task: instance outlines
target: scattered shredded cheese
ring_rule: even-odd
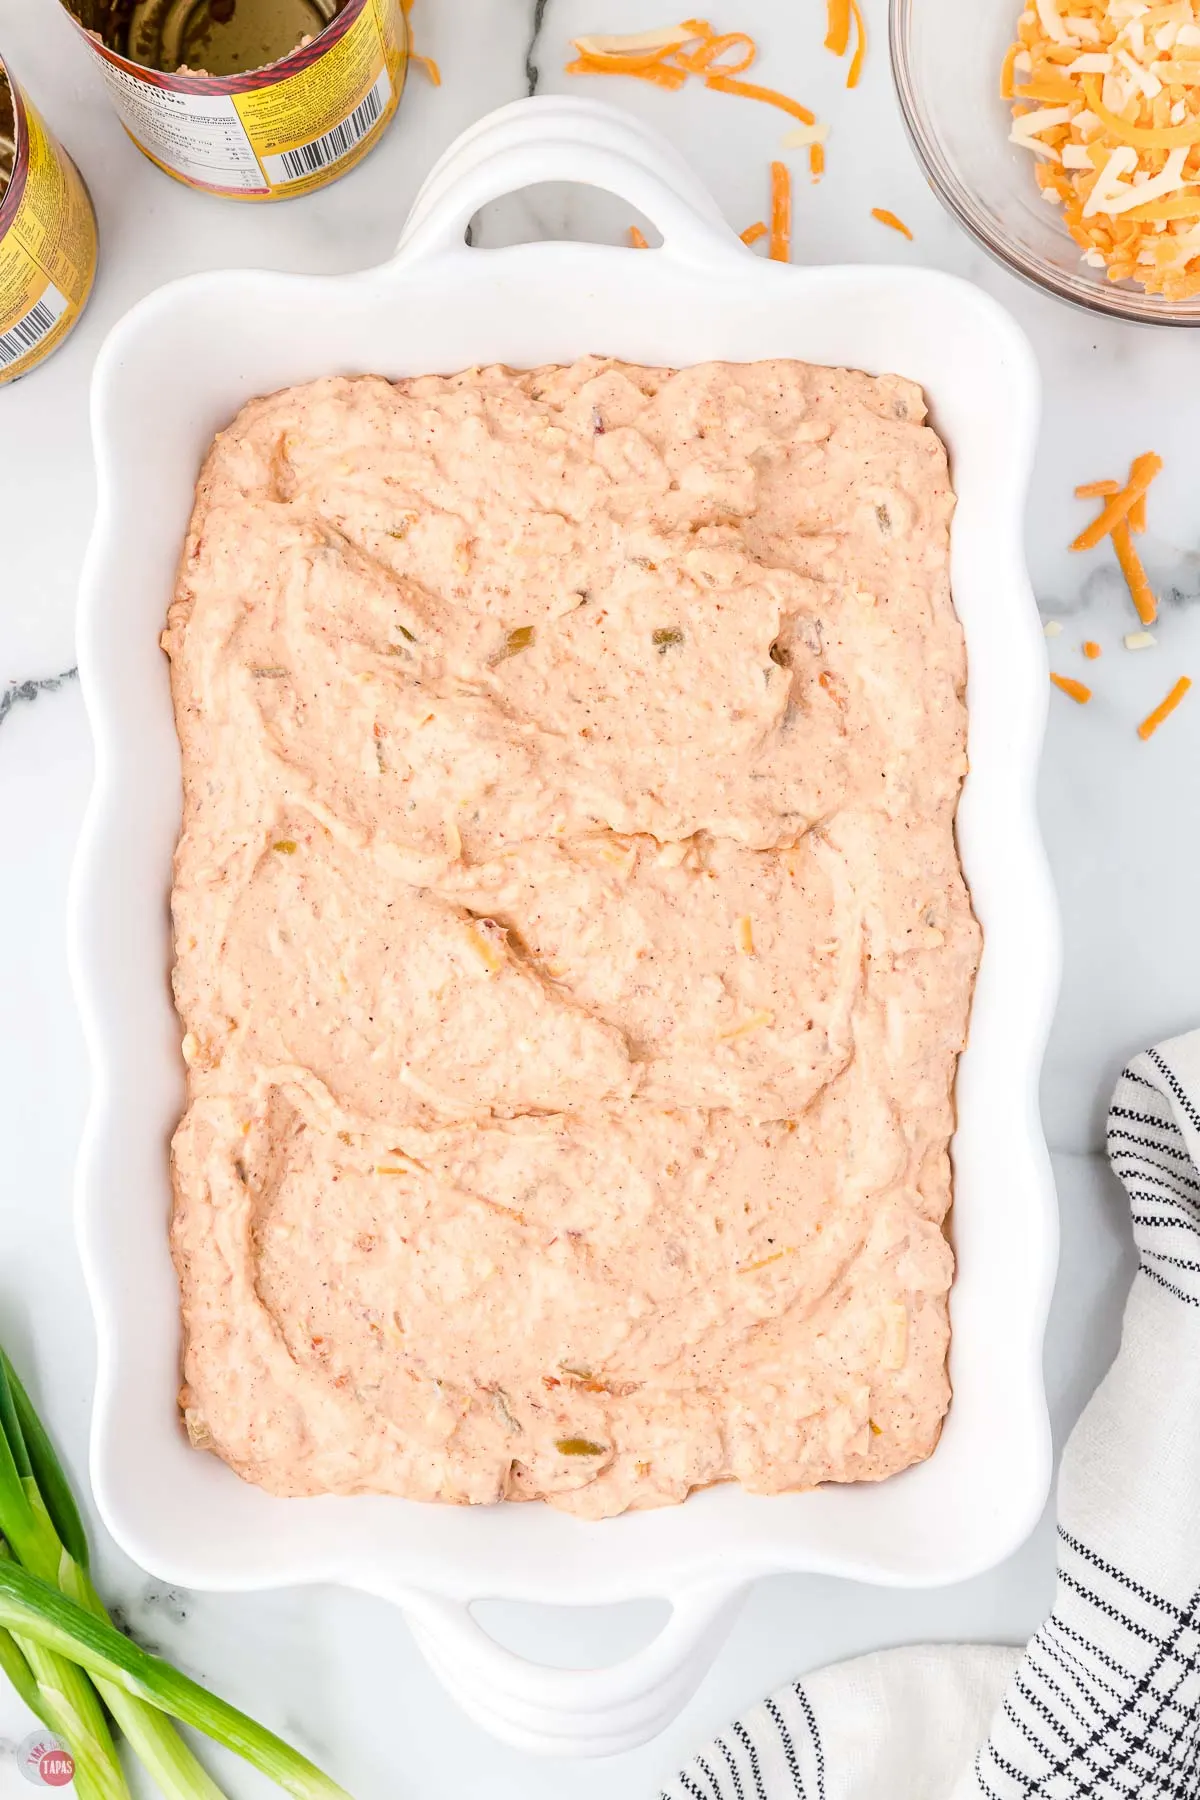
[[[774,1014],[769,1011],[761,1011],[752,1015],[741,1024],[719,1035],[717,1042],[731,1042],[758,1030],[770,1026],[774,1023]]]
[[[782,139],[782,146],[789,149],[802,148],[817,145],[824,145],[828,138],[829,126],[819,121],[809,125],[800,125],[788,131]]]
[[[772,260],[786,262],[790,261],[791,243],[791,178],[787,165],[774,160],[771,165],[771,203],[769,255]]]
[[[442,78],[439,65],[434,59],[419,53],[413,47],[411,12],[415,0],[401,0],[401,6],[407,26],[408,40],[408,61],[420,63],[432,85],[439,88],[442,84]]]
[[[768,225],[763,221],[757,221],[745,229],[740,235],[743,242],[750,247],[768,234]]]
[[[1106,505],[1093,523],[1072,542],[1072,551],[1084,551],[1096,547],[1106,535],[1110,535],[1116,525],[1125,520],[1132,507],[1146,492],[1163,467],[1162,460],[1156,453],[1148,453],[1134,459],[1128,483],[1107,499]]]
[[[824,43],[826,48],[839,58],[848,51],[851,26],[851,13],[850,0],[828,0],[828,28]]]
[[[777,1252],[750,1264],[744,1265],[737,1269],[736,1274],[745,1275],[757,1272],[795,1253],[792,1249],[788,1248]]]
[[[1045,623],[1043,628],[1044,634],[1047,638],[1054,638],[1061,634],[1063,629],[1061,622],[1054,620],[1050,620]]]
[[[489,975],[495,974],[504,966],[505,958],[495,938],[502,935],[497,931],[493,934],[472,924],[467,929],[467,940],[472,950],[487,971]]]
[[[854,18],[856,33],[856,47],[847,76],[846,88],[854,88],[858,85],[865,57],[866,47],[866,31],[864,19],[858,0],[851,0],[851,10]]]
[[[1093,640],[1085,640],[1082,646],[1082,650],[1085,657],[1090,660],[1095,660],[1101,657],[1102,653],[1102,648],[1100,644]]]
[[[1122,519],[1112,529],[1112,541],[1136,610],[1143,626],[1150,626],[1157,621],[1158,605],[1144,568],[1133,544],[1128,519]]]
[[[649,249],[649,244],[641,230],[635,225],[630,225],[629,230],[630,247],[637,249]]]
[[[748,956],[755,956],[752,921],[749,915],[740,918],[738,924],[738,946],[741,953]]]
[[[674,91],[682,87],[694,75],[715,91],[753,99],[783,110],[807,126],[816,124],[813,112],[779,90],[737,79],[755,62],[758,52],[754,40],[745,32],[717,34],[706,20],[689,19],[677,26],[635,34],[619,35],[589,35],[572,40],[578,57],[565,68],[568,74],[611,74],[632,76]],[[852,9],[857,12],[856,0],[848,0]]]
[[[880,1362],[885,1369],[896,1371],[902,1368],[907,1360],[908,1352],[909,1326],[907,1307],[900,1303],[892,1303],[881,1308],[883,1329]]]
[[[1059,0],[1037,0],[1023,11],[1000,70],[1000,89],[1013,110],[1012,140],[1036,157],[1035,178],[1045,198],[1057,204],[1086,266],[1105,272],[1111,282],[1129,281],[1173,301],[1200,294],[1200,73],[1200,0],[1084,0],[1069,14]],[[1137,531],[1140,512],[1129,527]]]
[[[1123,642],[1127,650],[1138,651],[1154,647],[1158,640],[1148,631],[1140,631],[1125,635]]]
[[[1137,728],[1139,737],[1144,741],[1148,740],[1177,708],[1191,688],[1192,683],[1189,677],[1182,677],[1160,704]]]
[[[909,241],[913,241],[913,233],[907,226],[895,213],[883,208],[873,208],[871,216],[884,225],[906,237]]]
[[[1092,691],[1084,684],[1072,678],[1062,676],[1056,673],[1052,672],[1050,676],[1051,681],[1058,689],[1081,705],[1089,702],[1092,697]]]
[[[1111,497],[1121,491],[1121,484],[1114,480],[1102,480],[1079,485],[1075,490],[1075,498],[1080,499]]]

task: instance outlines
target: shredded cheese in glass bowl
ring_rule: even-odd
[[[982,245],[1018,274],[1063,299],[1117,317],[1173,325],[1200,325],[1200,0],[1008,0],[891,0],[891,50],[897,88],[909,132],[935,192]]]

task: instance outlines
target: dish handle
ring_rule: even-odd
[[[432,1594],[406,1592],[401,1601],[416,1640],[432,1669],[467,1714],[490,1733],[526,1752],[561,1757],[602,1757],[628,1751],[650,1740],[667,1726],[695,1691],[717,1652],[748,1589],[748,1583],[724,1581],[693,1587],[671,1599],[671,1618],[651,1643],[619,1663],[596,1669],[564,1669],[537,1664],[501,1646],[474,1620],[467,1605]]]
[[[489,202],[544,182],[569,182],[598,188],[628,202],[648,219],[664,239],[660,253],[693,267],[736,264],[752,254],[724,221],[712,197],[665,140],[618,109],[592,101],[561,97],[519,101],[498,110],[462,136],[434,166],[414,202],[397,247],[396,262],[405,265],[428,257],[471,253],[465,242],[466,228],[477,211]]]

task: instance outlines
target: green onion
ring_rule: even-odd
[[[188,1724],[241,1756],[300,1800],[351,1800],[344,1790],[278,1737],[161,1660],[140,1648],[113,1627],[13,1562],[0,1562],[0,1626],[26,1637],[149,1705]]]
[[[507,634],[504,647],[494,659],[494,663],[498,663],[518,654],[528,648],[534,642],[535,630],[534,626],[523,626],[510,630]]]
[[[349,1800],[344,1791],[278,1737],[133,1643],[113,1627],[89,1576],[90,1553],[84,1526],[69,1483],[47,1435],[7,1356],[0,1348],[0,1667],[29,1708],[66,1743],[76,1762],[75,1788],[80,1800],[131,1800],[100,1701],[101,1697],[130,1745],[167,1800],[226,1800],[222,1789],[212,1780],[167,1716],[178,1718],[236,1752],[302,1800]]]

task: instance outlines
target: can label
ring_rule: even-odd
[[[140,67],[85,32],[90,48],[99,55],[108,92],[131,137],[153,162],[189,185],[224,196],[250,200],[274,200],[307,193],[342,175],[369,151],[396,110],[406,68],[407,32],[400,0],[349,0],[340,13],[321,34],[267,68],[233,76],[173,75]]]
[[[95,217],[87,190],[73,163],[0,63],[0,108],[6,113],[11,102],[15,150],[12,173],[0,199],[0,384],[25,373],[57,348],[80,316],[90,292],[96,269],[97,241]]]

